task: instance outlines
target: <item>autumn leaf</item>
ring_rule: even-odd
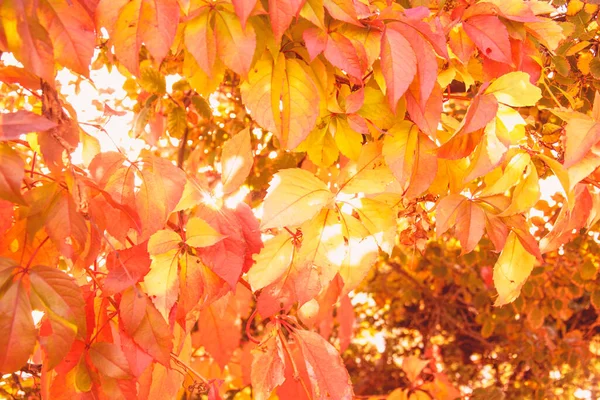
[[[195,217],[186,222],[186,239],[185,243],[194,247],[206,247],[211,246],[224,239],[226,237],[218,232],[205,221],[199,218]]]
[[[163,365],[169,365],[170,358],[170,354],[173,344],[172,342],[173,338],[168,325],[153,305],[150,299],[137,287],[132,287],[123,292],[119,307],[120,323],[125,332],[146,352]]]
[[[250,72],[248,79],[241,87],[242,96],[245,103],[258,123],[264,128],[274,132],[279,142],[280,146],[286,149],[292,149],[298,146],[315,126],[319,112],[319,93],[311,77],[298,60],[286,58],[281,52],[275,61],[268,54],[262,57]]]
[[[56,123],[51,121],[44,117],[31,112],[29,111],[21,110],[13,113],[4,113],[0,114],[0,141],[17,139],[21,134],[25,134],[31,132],[41,132],[55,127]]]
[[[247,277],[253,291],[257,291],[274,282],[288,269],[294,254],[294,249],[293,238],[287,232],[283,232],[266,242],[264,247],[261,252],[254,257],[256,263],[249,271]]]
[[[25,204],[25,200],[21,193],[21,187],[24,176],[24,169],[25,163],[20,157],[18,153],[8,146],[0,144],[0,198],[19,204]]]
[[[282,384],[285,379],[284,373],[285,369],[285,359],[283,347],[278,331],[275,327],[271,326],[264,338],[258,347],[252,350],[253,358],[251,370],[251,378],[255,399],[260,400],[264,400],[268,399],[274,389]]]
[[[128,379],[131,375],[128,363],[126,358],[120,347],[113,343],[101,342],[97,342],[92,344],[89,350],[89,356],[99,372],[109,377],[119,379]]]
[[[482,54],[491,59],[503,63],[512,64],[511,48],[509,40],[508,30],[496,16],[488,15],[477,15],[463,22],[463,28],[467,34],[477,47]]]
[[[511,232],[508,237],[504,248],[494,267],[493,279],[498,295],[494,305],[498,307],[513,302],[520,295],[521,289],[533,269],[535,261],[535,256],[526,251],[514,232]]]
[[[215,302],[201,312],[200,319],[205,322],[199,326],[199,330],[195,332],[193,340],[196,345],[202,345],[212,356],[221,368],[227,365],[235,349],[240,345],[241,335],[241,322],[235,304],[235,298],[231,292]]]
[[[150,259],[147,249],[148,245],[146,241],[139,244],[123,250],[117,250],[108,254],[106,262],[106,266],[109,272],[105,279],[103,288],[104,294],[109,295],[120,292],[134,285],[141,280],[150,271]]]
[[[395,24],[389,24],[381,38],[381,67],[387,86],[387,96],[391,110],[395,112],[400,98],[405,93],[417,72],[417,61],[415,53],[407,40],[399,31],[394,29]]]
[[[226,11],[218,11],[215,17],[215,30],[216,36],[217,54],[224,64],[230,69],[243,76],[247,76],[250,70],[256,46],[256,35],[252,24],[247,24],[243,29],[240,22],[236,17],[234,13]]]
[[[139,71],[139,53],[143,43],[151,54],[159,63],[165,58],[175,37],[179,15],[179,6],[176,0],[133,0],[122,7],[116,22],[113,40],[116,56],[130,72],[137,75]]]
[[[238,133],[224,144],[221,156],[221,181],[223,184],[223,192],[226,194],[232,193],[240,187],[246,179],[251,170],[254,161],[252,152],[250,132],[249,127]]]
[[[313,398],[318,399],[334,398],[337,399],[352,399],[353,393],[350,378],[336,349],[322,337],[318,333],[302,330],[297,330],[292,333],[297,339],[305,359],[306,367],[313,388],[312,392]]]
[[[86,338],[86,326],[85,305],[81,290],[72,277],[54,267],[42,266],[37,265],[29,270],[29,279],[31,287],[30,295],[32,308],[44,311],[52,331],[52,335],[45,335],[43,326],[40,342],[48,358],[48,365],[51,369],[58,364],[69,351],[73,342],[76,337],[82,339]]]
[[[34,349],[36,341],[36,331],[32,316],[32,308],[27,293],[27,291],[22,280],[18,280],[9,284],[9,286],[2,294],[2,300],[0,303],[0,371],[14,371],[19,369],[25,365]]]
[[[135,202],[142,224],[142,229],[140,240],[147,240],[153,233],[162,228],[171,211],[176,207],[181,197],[186,180],[185,175],[181,170],[168,161],[157,157],[153,157],[146,159],[141,170],[141,176],[142,184],[139,191],[135,194]]]
[[[54,63],[54,49],[48,33],[33,14],[34,8],[32,9],[25,1],[19,0],[11,0],[3,3],[2,17],[3,23],[0,30],[0,34],[5,44],[3,47],[14,54],[16,59],[22,62],[25,68],[29,70],[47,82],[53,82],[55,74]],[[2,131],[0,131],[0,137],[6,136]],[[5,123],[0,122],[0,126],[5,125]],[[4,21],[12,21],[9,23],[4,23]]]
[[[333,195],[324,183],[309,172],[301,169],[285,169],[275,174],[270,184],[265,200],[261,228],[266,229],[278,227],[299,225],[305,221],[310,219],[332,200]]]
[[[485,93],[494,95],[499,102],[511,106],[516,107],[533,106],[541,99],[542,94],[540,89],[530,83],[529,75],[524,72],[517,71],[506,74],[497,79],[486,89]]]
[[[66,0],[45,0],[40,2],[38,13],[41,23],[47,31],[53,45],[55,58],[59,63],[84,76],[89,76],[90,63],[93,55],[96,42],[94,24],[90,16],[80,3]]]

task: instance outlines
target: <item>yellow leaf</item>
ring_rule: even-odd
[[[410,382],[414,382],[419,375],[422,371],[430,362],[426,360],[422,360],[415,356],[410,356],[403,359],[402,366],[403,371],[405,372]]]
[[[590,64],[592,60],[594,57],[592,53],[588,52],[580,55],[579,56],[577,60],[577,66],[580,71],[585,75],[588,75],[590,72]]]
[[[266,52],[250,71],[247,81],[241,84],[241,92],[245,104],[251,112],[254,119],[264,128],[273,132],[279,141],[280,147],[288,149],[294,149],[301,143],[314,128],[319,115],[320,101],[319,90],[310,76],[296,59],[286,59],[282,52],[274,61]]]
[[[535,260],[535,256],[529,253],[523,246],[515,233],[511,231],[508,237],[505,245],[494,267],[493,278],[495,287],[498,292],[498,297],[493,305],[500,306],[513,302],[520,295],[521,289],[533,269]]]
[[[319,268],[321,283],[324,285],[333,279],[339,270],[346,255],[346,245],[342,231],[342,225],[339,223],[336,212],[331,209],[324,209],[316,217],[302,225],[302,232],[303,234],[302,245],[298,253],[298,263],[311,265]]]
[[[526,23],[526,30],[535,37],[546,47],[551,51],[555,51],[562,40],[566,37],[562,26],[549,18],[538,17],[538,22],[530,22]]]
[[[345,118],[339,117],[335,117],[335,126],[334,139],[338,149],[347,157],[356,161],[360,155],[362,144],[362,135],[351,128]],[[331,128],[334,125],[330,125]]]
[[[377,142],[369,142],[363,146],[359,159],[355,162],[349,162],[342,170],[338,179],[338,185],[340,192],[349,194],[361,192],[367,194],[380,193],[384,191],[388,185],[395,180],[390,169],[384,162],[382,153],[381,144]]]
[[[262,220],[261,229],[298,225],[310,219],[333,199],[333,195],[325,183],[306,170],[295,168],[278,171],[274,176],[267,191],[263,206],[264,210]]]
[[[517,184],[522,176],[525,170],[529,164],[531,159],[527,153],[517,153],[510,161],[504,170],[503,174],[499,178],[499,179],[489,185],[482,190],[481,196],[488,196],[498,194],[502,194]]]
[[[171,309],[175,303],[179,294],[178,266],[179,256],[179,249],[173,249],[162,254],[152,255],[151,258],[150,272],[144,278],[144,284],[147,292],[155,306],[162,316],[167,320]]]
[[[294,246],[292,238],[288,232],[283,232],[264,243],[264,247],[259,253],[253,256],[255,263],[248,272],[248,281],[254,291],[262,289],[275,281],[288,269],[293,257],[294,251]]]
[[[499,215],[501,216],[507,216],[524,212],[535,206],[540,197],[539,177],[533,162],[530,162],[524,176],[517,185],[514,190],[512,196],[512,200],[510,206]]]
[[[226,236],[218,232],[210,225],[202,219],[197,217],[193,217],[188,222],[186,226],[186,244],[195,247],[206,247],[214,245],[225,238]]]
[[[561,184],[564,190],[565,196],[568,200],[568,204],[569,210],[572,210],[575,204],[574,193],[571,186],[568,171],[564,167],[564,166],[554,159],[542,154],[537,155],[553,172]]]
[[[539,101],[542,96],[539,88],[531,84],[529,80],[529,75],[524,72],[518,71],[506,74],[495,80],[487,89],[485,93],[494,95],[499,102],[514,107],[533,106]]]
[[[295,151],[306,151],[310,160],[318,166],[327,167],[331,166],[339,157],[339,150],[329,130],[329,124],[327,124],[322,127],[318,127],[311,132],[302,144],[297,147]]]
[[[396,215],[393,209],[388,205],[381,201],[368,198],[358,198],[351,201],[354,211],[356,211],[361,222],[368,231],[375,239],[380,249],[390,255],[394,246],[397,226],[396,219]]]
[[[221,180],[223,184],[223,193],[228,194],[238,189],[243,184],[251,170],[254,161],[251,144],[250,129],[245,128],[224,144],[221,159],[222,172],[221,173]]]
[[[347,251],[339,272],[344,284],[342,296],[348,293],[359,285],[376,262],[378,255],[378,246],[376,241],[363,224],[351,215],[341,213],[339,214],[343,230],[343,235],[347,240]]]
[[[157,255],[166,253],[172,250],[178,249],[179,245],[182,241],[181,237],[175,232],[171,230],[159,230],[150,237],[148,243],[148,251],[150,255]]]

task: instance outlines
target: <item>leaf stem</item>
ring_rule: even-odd
[[[245,330],[247,336],[250,341],[257,344],[261,344],[259,340],[253,337],[250,331],[250,326],[255,317],[257,313],[257,308],[255,308],[246,323]]]
[[[291,363],[295,380],[299,380],[309,400],[312,400],[312,396],[300,374],[294,359],[290,350],[286,339],[283,335],[281,331],[279,331],[278,334],[282,343],[285,352]]]
[[[171,358],[174,363],[180,366],[198,378],[207,388],[208,390],[209,381],[205,378],[199,373],[186,363],[179,358],[175,353],[171,352],[170,355]]]

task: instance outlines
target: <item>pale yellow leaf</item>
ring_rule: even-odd
[[[289,226],[296,226],[310,219],[333,199],[333,195],[325,183],[306,170],[295,168],[278,171],[274,176],[267,191],[263,206],[264,210],[262,220],[261,229]]]
[[[520,71],[516,71],[503,75],[494,81],[487,89],[485,93],[494,95],[499,102],[507,105],[516,107],[531,106],[535,105],[541,98],[541,90],[529,82],[529,74]]]
[[[512,196],[512,200],[510,206],[499,215],[501,216],[508,216],[525,212],[535,206],[540,197],[539,179],[536,168],[531,161],[524,176],[517,185],[514,190]]]
[[[148,295],[161,315],[168,321],[171,308],[175,303],[179,294],[178,264],[179,258],[179,249],[173,249],[161,254],[151,255],[152,261],[150,267],[150,271],[144,278],[144,284]]]
[[[520,295],[521,289],[533,269],[535,261],[535,256],[529,253],[523,246],[515,233],[511,231],[506,241],[506,243],[494,267],[493,278],[495,287],[498,292],[498,297],[493,305],[500,306],[513,302]]]
[[[358,161],[354,162],[349,162],[342,170],[338,179],[338,185],[340,192],[349,194],[358,193],[371,194],[384,192],[387,186],[395,180],[390,169],[385,163],[381,148],[381,144],[376,142],[369,142],[363,146]]]
[[[188,222],[186,226],[186,244],[195,247],[206,247],[214,245],[225,238],[226,236],[218,232],[210,225],[202,219],[197,217],[193,217]]]
[[[499,179],[483,189],[480,196],[488,196],[498,194],[502,194],[517,184],[525,171],[531,160],[530,156],[526,153],[517,153],[508,163]]]
[[[344,282],[342,296],[348,293],[359,285],[376,262],[378,255],[378,246],[374,237],[370,235],[366,227],[359,221],[351,215],[340,213],[340,217],[344,236],[347,240],[347,252],[339,271],[340,276]]]
[[[221,159],[221,164],[222,168],[221,179],[223,186],[223,193],[228,194],[234,192],[243,184],[251,170],[254,161],[251,144],[249,128],[245,128],[224,144]]]
[[[293,257],[294,251],[294,245],[291,235],[287,232],[283,232],[265,242],[263,248],[260,253],[253,256],[255,263],[248,272],[247,277],[253,291],[259,290],[267,286],[277,280],[289,267]]]
[[[302,245],[298,253],[298,262],[301,264],[307,264],[312,265],[318,268],[320,273],[321,283],[324,285],[333,279],[341,266],[346,254],[347,249],[342,230],[342,224],[338,221],[337,214],[333,209],[323,209],[316,217],[302,225],[301,229],[303,234]]]

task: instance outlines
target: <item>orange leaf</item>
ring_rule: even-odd
[[[32,310],[25,286],[23,284],[22,279],[11,283],[2,295],[2,301],[0,301],[0,370],[6,372],[15,371],[24,366],[34,349],[36,341],[36,331],[32,317]],[[11,273],[14,267],[16,266],[12,260],[4,259],[0,259],[0,276],[5,276],[6,272]],[[5,282],[0,282],[3,287]]]
[[[304,357],[307,371],[312,385],[313,398],[318,399],[328,398],[341,399],[351,399],[353,395],[352,387],[349,375],[337,350],[321,336],[317,333],[303,330],[297,330],[292,333],[298,341]]]
[[[394,29],[392,24],[392,27],[387,27],[381,39],[381,69],[386,82],[388,99],[391,109],[395,112],[399,100],[404,94],[413,80],[417,72],[417,61],[415,53],[410,44],[400,32]]]
[[[56,123],[51,121],[44,117],[31,112],[29,111],[21,110],[13,113],[4,113],[0,114],[0,141],[17,139],[22,134],[45,131],[56,126]]]
[[[119,305],[120,323],[126,333],[146,352],[163,365],[170,366],[170,355],[173,345],[173,338],[169,326],[162,317],[153,305],[150,299],[137,287],[127,289],[123,294]]]
[[[127,69],[135,75],[139,74],[139,52],[143,43],[157,62],[161,62],[169,52],[176,33],[179,17],[179,6],[177,0],[133,0],[125,5],[120,11],[116,24],[113,40],[116,56]]]
[[[25,164],[17,152],[10,147],[0,143],[0,198],[22,205],[26,204],[21,192],[21,186],[23,181]]]
[[[80,3],[67,0],[43,0],[38,7],[38,13],[41,23],[46,29],[53,44],[56,61],[82,75],[88,77],[90,65],[96,42],[96,38],[93,21],[85,9]]]

